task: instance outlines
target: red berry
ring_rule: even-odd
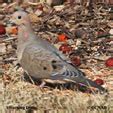
[[[38,7],[39,10],[43,11],[43,7],[44,9],[43,5],[40,4]]]
[[[113,67],[113,57],[112,57],[108,59],[107,59],[105,63],[106,66],[109,67]]]
[[[99,85],[103,85],[104,83],[105,82],[101,79],[97,79],[93,82],[95,82]]]
[[[12,29],[12,33],[16,35],[17,35],[18,31],[18,28],[17,27],[13,27]]]
[[[63,42],[61,41],[66,41],[67,40],[67,36],[64,34],[62,34],[58,36],[58,41]]]
[[[60,48],[58,49],[64,53],[69,53],[72,49],[72,47],[67,44],[63,44],[59,47]]]
[[[0,25],[0,35],[2,35],[6,33],[6,30],[4,26],[2,25]]]
[[[82,65],[81,64],[81,62],[80,57],[74,56],[76,57],[72,57],[71,60],[72,64],[78,66]]]

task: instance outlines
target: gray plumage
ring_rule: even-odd
[[[88,79],[84,76],[84,73],[69,63],[70,61],[52,45],[48,42],[36,36],[31,27],[30,21],[28,16],[25,12],[21,11],[18,11],[14,13],[11,20],[18,25],[18,38],[17,53],[18,59],[22,67],[29,75],[42,80],[49,79],[53,81],[59,80],[60,81],[67,82],[82,83],[88,86],[91,86],[97,88],[102,91],[105,91],[105,89],[99,85],[98,85],[94,82]]]

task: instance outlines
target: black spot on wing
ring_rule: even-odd
[[[52,63],[51,61],[53,69],[57,69],[57,64],[56,66],[57,61],[53,60]]]
[[[53,64],[57,62],[58,61],[52,60],[52,62]]]
[[[43,70],[47,70],[47,67],[43,67]]]

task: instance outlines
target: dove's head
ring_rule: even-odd
[[[30,24],[30,20],[28,14],[26,12],[22,11],[16,11],[12,16],[12,18],[10,20],[11,22],[19,26],[24,25],[29,25]]]

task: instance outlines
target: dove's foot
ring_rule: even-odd
[[[44,81],[43,80],[39,87],[42,88],[46,85],[46,82]]]

